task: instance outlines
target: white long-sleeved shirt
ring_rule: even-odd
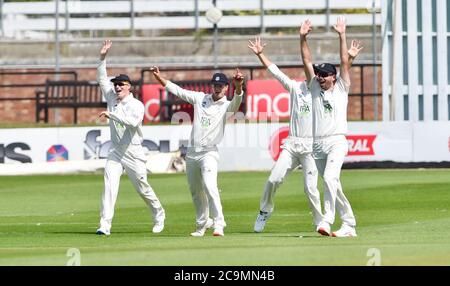
[[[217,145],[221,142],[223,138],[227,115],[231,115],[237,111],[242,101],[243,93],[239,94],[234,93],[234,98],[229,102],[225,96],[220,99],[221,100],[214,101],[211,94],[207,94],[203,92],[190,91],[182,88],[168,80],[166,87],[165,87],[167,91],[175,95],[183,100],[192,104],[194,108],[194,112],[193,127],[191,133],[188,151],[192,150],[196,152],[209,151],[213,151],[217,150]]]
[[[143,139],[141,127],[145,109],[143,103],[134,97],[131,93],[120,101],[116,94],[112,82],[107,78],[106,61],[104,60],[99,63],[97,70],[97,78],[103,95],[107,102],[107,110],[109,111],[110,117],[109,123],[112,143],[114,147],[126,148],[129,145],[138,145],[142,144]]]
[[[348,96],[350,84],[345,82],[339,75],[333,89],[326,91],[322,90],[319,83],[315,77],[310,81],[309,86],[311,91],[313,104],[313,138],[321,138],[336,135],[346,135],[348,130],[347,123],[347,114]]]
[[[312,101],[311,94],[308,89],[306,82],[298,82],[289,78],[282,72],[279,69],[275,64],[271,64],[268,68],[269,72],[277,79],[290,94],[290,114],[289,135],[290,137],[305,138],[312,138]]]

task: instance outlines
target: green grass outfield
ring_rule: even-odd
[[[99,218],[99,209],[103,180],[101,175],[83,175],[0,177],[0,265],[66,265],[69,259],[66,252],[71,248],[78,248],[81,254],[81,265],[306,265],[366,265],[371,258],[373,248],[379,250],[381,265],[450,265],[450,169],[429,170],[344,170],[341,177],[345,193],[351,202],[358,222],[358,238],[340,238],[322,237],[313,231],[312,219],[303,190],[301,173],[297,171],[290,175],[277,193],[275,211],[262,234],[253,233],[253,224],[259,208],[259,200],[268,172],[232,172],[219,174],[219,183],[227,226],[224,237],[213,237],[210,230],[204,237],[188,237],[195,227],[194,211],[184,174],[164,175],[150,175],[149,180],[163,204],[167,214],[165,231],[155,235],[151,231],[152,224],[149,212],[127,178],[123,176],[111,237],[95,236]],[[332,229],[336,229],[341,225],[338,219]]]

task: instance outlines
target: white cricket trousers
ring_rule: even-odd
[[[320,194],[317,185],[318,172],[313,158],[311,153],[304,153],[294,152],[289,149],[283,149],[277,161],[272,169],[270,176],[265,185],[264,192],[260,202],[260,210],[264,212],[273,212],[274,206],[274,199],[276,191],[283,182],[286,176],[301,164],[302,165],[304,180],[304,191],[308,200],[313,216],[314,225],[318,225],[323,219],[321,208]]]
[[[210,215],[214,222],[214,227],[226,227],[217,182],[218,165],[219,155],[217,151],[212,151],[196,152],[192,151],[187,154],[186,159],[187,177],[190,190],[196,213],[196,227],[204,227]]]
[[[342,222],[350,226],[356,226],[356,220],[350,204],[343,191],[340,181],[340,174],[344,159],[348,151],[348,143],[344,135],[336,135],[317,139],[315,139],[313,146],[313,154],[319,173],[322,177],[324,182],[324,221],[332,225],[335,219],[335,210],[338,209]]]
[[[141,145],[131,145],[123,152],[113,149],[109,153],[104,172],[104,189],[101,202],[100,221],[100,228],[106,231],[110,231],[114,214],[114,209],[119,189],[120,179],[124,168],[135,189],[145,202],[149,208],[152,214],[153,223],[163,222],[165,218],[165,212],[159,200],[147,180],[146,158]]]

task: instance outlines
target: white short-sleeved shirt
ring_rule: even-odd
[[[315,77],[311,80],[309,85],[312,97],[312,113],[313,125],[312,129],[314,138],[321,138],[336,135],[347,135],[347,110],[349,89],[350,85],[346,83],[339,75],[333,89],[326,91],[322,90],[319,83]]]

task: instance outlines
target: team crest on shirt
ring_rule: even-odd
[[[324,102],[324,109],[325,113],[331,113],[333,109],[333,108],[329,102]]]
[[[202,100],[202,107],[206,107],[207,103],[205,99],[203,102]]]
[[[300,106],[299,111],[300,116],[304,116],[308,115],[311,111],[311,110],[308,104],[302,104],[304,105]]]
[[[210,118],[204,117],[201,118],[201,123],[200,121],[202,128],[206,128],[210,126],[211,125],[211,121]]]

